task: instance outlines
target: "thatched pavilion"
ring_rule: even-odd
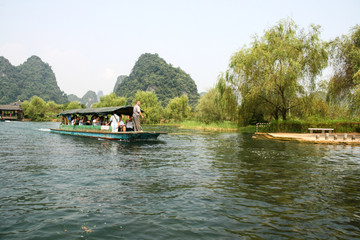
[[[0,105],[0,120],[22,120],[24,116],[24,114],[21,108],[21,101],[20,101],[15,102],[15,103],[7,105]]]

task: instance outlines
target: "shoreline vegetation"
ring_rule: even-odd
[[[190,129],[207,131],[226,132],[231,132],[250,133],[255,133],[256,129],[256,126],[248,125],[250,126],[244,126],[242,127],[237,125],[236,123],[227,121],[223,122],[216,122],[206,123],[194,120],[187,120],[182,122],[176,123],[172,123],[156,124],[159,125],[172,126],[176,126],[182,129]]]
[[[180,128],[187,129],[207,130],[212,131],[230,131],[235,132],[239,130],[237,124],[232,122],[227,121],[223,122],[218,122],[206,123],[198,121],[192,120],[185,120],[187,121],[180,122],[179,125]]]

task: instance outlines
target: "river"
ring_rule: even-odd
[[[252,139],[250,134],[210,132],[178,129],[174,127],[144,127],[155,131],[168,131],[169,135],[162,135],[155,141],[131,142],[102,140],[60,135],[49,132],[49,128],[56,127],[59,123],[0,122],[0,239],[194,239],[355,239],[360,237],[360,147],[303,144]]]

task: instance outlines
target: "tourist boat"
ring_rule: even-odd
[[[114,113],[118,115],[126,115],[131,116],[133,113],[133,106],[122,106],[120,107],[91,108],[83,109],[75,109],[64,111],[58,114],[58,116],[62,116],[63,120],[59,128],[54,129],[50,129],[50,132],[55,133],[77,136],[85,137],[106,139],[115,140],[140,140],[155,139],[161,134],[168,134],[165,132],[154,132],[146,131],[136,132],[132,131],[120,132],[112,132],[111,126],[105,126],[83,125],[68,125],[68,119],[74,116],[91,116],[95,115],[102,116],[107,116]]]

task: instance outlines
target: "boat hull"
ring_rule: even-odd
[[[153,132],[116,132],[94,131],[78,131],[74,130],[56,129],[50,129],[50,132],[55,133],[68,135],[85,137],[96,138],[106,139],[113,140],[140,140],[155,139],[161,134],[165,134],[167,133]]]

